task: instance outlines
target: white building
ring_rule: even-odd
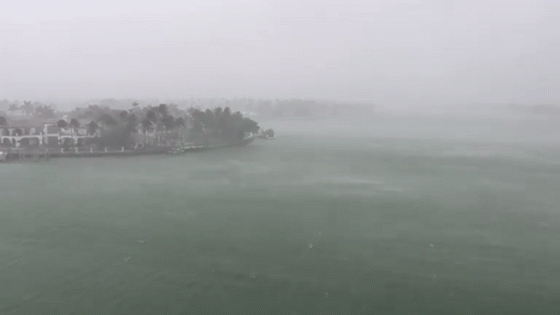
[[[69,127],[66,129],[61,129],[54,123],[43,123],[41,127],[23,126],[0,126],[0,145],[12,147],[45,145],[46,146],[57,146],[65,144],[83,146],[86,139],[98,136],[98,134],[92,135],[88,135],[86,127],[82,127],[75,129],[75,130]]]

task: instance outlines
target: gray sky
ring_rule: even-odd
[[[186,2],[98,1],[21,1],[4,3],[0,16],[0,99],[7,99],[130,98],[230,97],[309,98],[371,102],[396,106],[482,102],[560,102],[560,1],[436,0],[327,1],[190,1]]]

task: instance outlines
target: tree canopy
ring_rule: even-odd
[[[239,111],[232,114],[229,107],[223,109],[219,107],[212,110],[208,109],[204,111],[195,109],[191,111],[192,128],[191,129],[191,140],[198,142],[225,142],[229,143],[242,140],[247,133],[257,133],[259,129],[258,123],[244,116]]]
[[[66,129],[68,127],[68,123],[63,119],[61,119],[57,121],[57,126],[61,129]]]
[[[130,147],[143,141],[145,145],[151,144],[155,145],[159,144],[170,145],[179,141],[187,141],[204,144],[232,143],[241,140],[248,134],[258,132],[260,128],[256,122],[237,111],[233,112],[229,106],[204,109],[193,108],[181,109],[176,104],[163,104],[142,106],[137,102],[130,102],[127,109],[115,109],[102,105],[91,105],[74,109],[70,112],[61,113],[57,112],[49,105],[45,105],[35,102],[25,101],[22,106],[18,102],[8,103],[11,111],[19,111],[24,115],[32,115],[42,119],[58,118],[56,124],[60,130],[78,131],[82,126],[86,129],[88,135],[95,136],[95,140],[89,139],[88,143],[96,143],[101,146],[115,148]],[[6,117],[0,117],[0,125],[7,125]],[[85,119],[90,123],[79,123]],[[68,119],[61,119],[63,113]]]
[[[96,133],[98,129],[98,124],[94,121],[93,120],[86,126],[87,128],[87,132],[90,136],[91,135],[97,134]]]
[[[74,118],[72,118],[69,124],[72,128],[76,129],[80,127],[80,124],[78,120]]]

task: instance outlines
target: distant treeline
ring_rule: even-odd
[[[31,117],[43,119],[53,119],[57,117],[56,111],[54,105],[55,104],[45,104],[38,102],[25,101],[21,102],[17,101],[10,102],[9,100],[5,99],[0,101],[0,116],[23,116],[27,118]]]
[[[311,118],[341,117],[346,116],[366,116],[371,115],[374,111],[375,106],[371,104],[345,103],[340,103],[328,101],[306,100],[299,99],[263,100],[241,99],[237,101],[236,106],[243,108],[245,111],[253,113],[260,117],[273,118],[288,118],[292,117]]]
[[[560,115],[560,105],[548,104],[527,105],[511,104],[507,106],[507,110],[517,112],[528,114],[545,115]]]
[[[163,100],[151,99],[145,100],[123,99],[108,99],[94,100],[81,104],[74,104],[78,107],[86,107],[91,104],[118,109],[126,109],[134,102],[139,102],[143,106],[164,103],[173,105],[179,108],[197,108],[203,110],[207,108],[229,107],[232,112],[239,111],[246,115],[254,115],[263,118],[288,118],[292,117],[305,118],[335,117],[350,116],[361,116],[373,114],[375,104],[346,103],[322,100],[296,99],[273,99],[237,98],[230,99],[222,98],[190,98],[181,100]],[[11,102],[3,99],[0,103],[0,111],[14,115],[31,116],[40,112],[43,117],[51,117],[54,112],[54,104],[47,105],[25,101],[21,103],[17,101]]]
[[[202,109],[209,108],[228,107],[233,111],[239,111],[246,115],[257,116],[260,118],[288,118],[292,117],[305,118],[337,117],[348,116],[359,116],[370,115],[374,112],[375,104],[345,103],[320,100],[296,99],[275,99],[235,98],[231,99],[221,98],[190,98],[182,100],[176,100],[172,102],[181,108],[197,108]],[[106,99],[97,101],[98,104],[114,107],[119,107],[124,106],[135,100],[126,100]],[[144,103],[158,103],[158,100],[147,100],[139,102]]]

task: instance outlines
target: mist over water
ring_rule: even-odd
[[[0,23],[0,114],[10,126],[41,123],[46,119],[98,118],[90,111],[124,117],[115,125],[136,128],[138,118],[184,118],[181,125],[190,133],[188,107],[228,107],[256,120],[262,129],[274,129],[274,140],[256,139],[245,147],[230,147],[178,155],[85,158],[55,158],[37,163],[18,162],[0,163],[0,314],[518,314],[560,314],[560,96],[559,92],[560,7],[556,1],[446,1],[385,0],[368,3],[361,1],[268,1],[144,2],[106,1],[87,3],[17,1],[3,5]],[[231,139],[210,120],[225,117],[217,112],[198,115],[207,120],[199,134]],[[159,112],[149,106],[167,103]]]

